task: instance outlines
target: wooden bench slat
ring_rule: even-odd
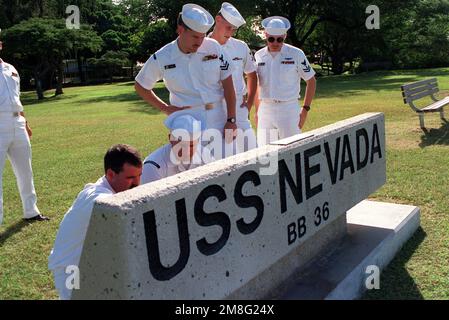
[[[445,98],[441,100],[423,108],[421,110],[425,112],[436,112],[443,108],[445,105],[449,105],[449,97],[445,97]]]
[[[423,91],[421,92],[410,96],[406,96],[405,99],[408,102],[406,103],[413,101],[418,100],[427,96],[429,96],[433,94],[438,92],[437,90],[436,92],[434,88],[433,90]]]
[[[438,91],[439,89],[437,84],[427,84],[423,86],[422,86],[412,89],[403,90],[404,94],[407,96],[416,94],[426,90],[436,90]]]
[[[411,83],[404,84],[401,88],[404,90],[408,90],[412,89],[429,84],[433,84],[433,83],[437,84],[437,80],[436,78],[432,78],[430,79],[424,80]]]

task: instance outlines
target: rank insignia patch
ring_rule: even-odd
[[[207,61],[216,59],[219,57],[215,54],[211,54],[213,55],[208,55],[204,57],[203,57],[202,61]]]

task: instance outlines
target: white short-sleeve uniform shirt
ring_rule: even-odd
[[[185,106],[203,106],[208,103],[212,103],[217,102],[223,99],[223,89],[221,81],[229,77],[232,73],[228,57],[224,53],[219,43],[214,40],[206,37],[197,52],[188,54],[183,53],[179,48],[176,40],[168,44],[159,50],[149,58],[137,76],[136,81],[143,87],[149,90],[153,88],[157,81],[163,80],[170,93],[170,104],[180,107]]]
[[[0,60],[0,112],[22,112],[23,108],[22,104],[20,100],[20,77],[17,70],[12,65],[7,63]]]
[[[289,101],[300,98],[300,84],[301,78],[307,81],[313,77],[315,73],[303,51],[300,49],[284,43],[279,53],[273,57],[266,46],[255,53],[255,57],[259,79],[259,98],[262,100],[270,100]]]
[[[232,62],[232,72],[234,88],[236,93],[237,99],[247,93],[246,83],[244,78],[244,74],[249,74],[253,72],[257,71],[254,59],[247,44],[240,40],[231,37],[222,47],[225,53]]]

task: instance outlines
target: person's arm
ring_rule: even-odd
[[[253,72],[248,74],[247,77],[247,84],[248,92],[247,99],[246,104],[247,102],[248,111],[250,112],[254,104],[257,90],[257,85],[258,81],[257,72],[255,71]]]
[[[29,137],[31,138],[32,134],[32,131],[29,125],[27,120],[26,120],[24,112],[20,112],[19,114],[23,117],[25,118],[26,124],[26,130]]]
[[[311,106],[312,101],[315,95],[316,89],[316,79],[317,78],[313,77],[306,81],[307,86],[306,87],[306,91],[303,106]],[[308,112],[306,109],[302,108],[300,119],[299,127],[301,130],[305,123],[307,118]]]
[[[162,112],[168,115],[172,113],[180,110],[189,108],[188,106],[184,107],[178,107],[166,104],[166,103],[155,94],[153,90],[147,90],[136,81],[135,84],[135,89],[139,96],[146,101],[146,102],[160,110]]]
[[[153,88],[158,81],[163,79],[163,74],[157,58],[156,54],[153,54],[147,61],[138,74],[135,79],[135,89],[139,96],[143,98],[146,102],[155,107],[164,113],[168,115],[174,112],[186,108],[184,107],[179,108],[175,106],[171,106],[167,104],[154,93]]]
[[[221,81],[224,91],[224,97],[226,102],[227,110],[227,119],[232,118],[230,117],[236,118],[236,99],[234,87],[232,77],[232,75]],[[237,127],[236,123],[232,123],[227,121],[224,128],[224,136],[227,144],[231,142],[231,141],[235,139],[235,135]]]
[[[260,104],[259,93],[259,91],[258,86],[256,90],[254,104],[256,109],[255,116],[255,126],[257,129],[258,123],[258,112]]]

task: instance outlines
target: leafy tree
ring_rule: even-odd
[[[57,83],[55,95],[62,94],[63,68],[63,60],[73,54],[77,50],[89,50],[93,52],[100,50],[103,41],[88,26],[84,25],[79,30],[66,28],[65,20],[60,19],[32,18],[15,25],[7,30],[1,35],[5,40],[5,54],[18,65],[24,68],[32,71],[35,80],[38,99],[43,99],[43,80],[50,75],[57,73]]]
[[[152,54],[163,46],[176,38],[176,34],[165,20],[160,20],[147,26],[140,31],[130,37],[131,51],[131,56],[134,61],[138,61],[145,62],[150,56]]]
[[[107,70],[107,72],[110,82],[113,82],[113,77],[116,72],[120,72],[122,67],[130,66],[130,61],[128,58],[128,53],[121,51],[108,51],[98,59],[96,58],[91,58],[88,60],[90,65],[103,69]]]

